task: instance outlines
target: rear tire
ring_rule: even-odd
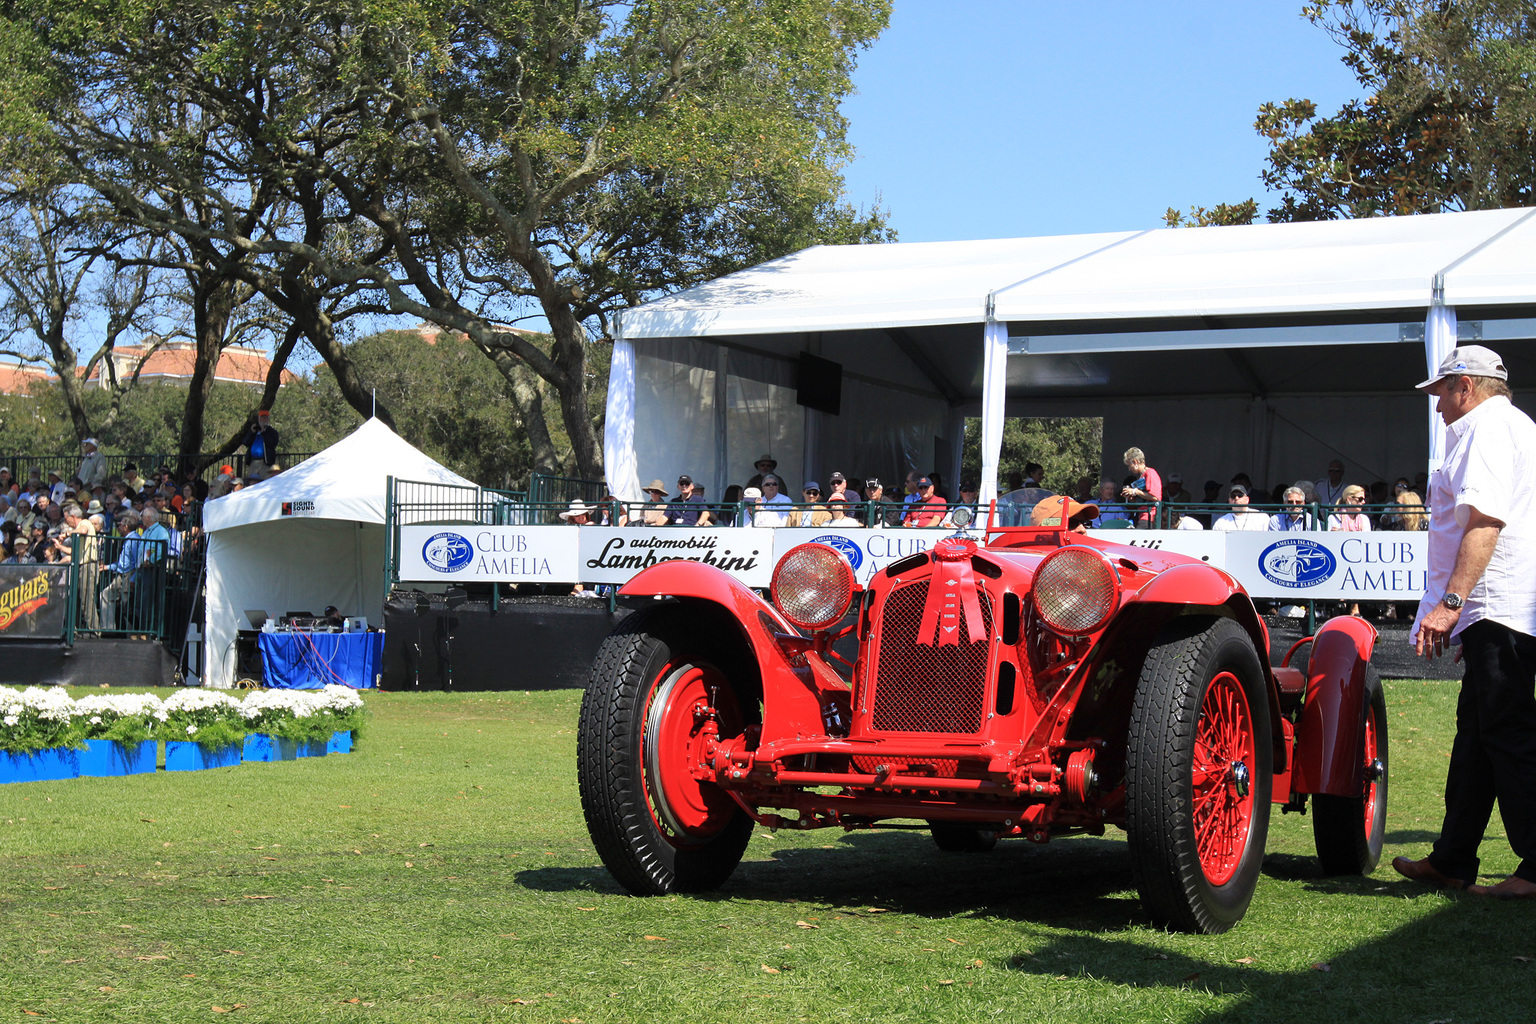
[[[1271,797],[1272,745],[1268,699],[1261,665],[1249,634],[1233,620],[1183,617],[1167,625],[1148,652],[1133,701],[1127,749],[1126,790],[1127,831],[1132,855],[1132,871],[1145,909],[1158,926],[1206,934],[1224,932],[1242,918],[1256,888],[1263,857]]]
[[[1379,863],[1384,841],[1388,788],[1388,725],[1384,694],[1378,673],[1368,664],[1365,675],[1365,689],[1361,724],[1364,773],[1364,793],[1354,798],[1319,793],[1312,797],[1314,842],[1323,873],[1329,875],[1369,875]]]
[[[738,865],[752,833],[753,821],[714,781],[695,779],[692,772],[700,723],[694,710],[712,704],[717,710],[721,740],[741,735],[746,725],[761,720],[755,688],[741,686],[740,657],[726,645],[705,639],[716,632],[702,627],[692,609],[668,606],[634,612],[600,647],[583,700],[578,731],[578,783],[588,829],[600,858],[619,883],[636,895],[707,891],[722,885]]]

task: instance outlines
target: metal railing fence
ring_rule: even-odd
[[[82,459],[78,453],[42,455],[14,454],[0,454],[0,465],[10,469],[15,480],[25,482],[31,469],[38,468],[41,478],[46,480],[48,472],[57,471],[65,483],[78,472]],[[109,475],[121,475],[128,464],[134,464],[141,475],[148,479],[163,465],[176,474],[181,460],[186,457],[175,452],[104,454]],[[252,461],[247,453],[220,456],[212,453],[203,453],[189,457],[199,462],[210,459],[197,476],[210,483],[217,478],[221,466],[228,463],[241,478],[247,474]],[[289,468],[316,454],[312,452],[279,452],[276,463],[284,468]]]

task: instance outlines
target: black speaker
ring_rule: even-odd
[[[842,365],[802,351],[799,357],[797,380],[797,404],[833,415],[840,415]]]

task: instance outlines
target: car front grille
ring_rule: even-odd
[[[992,601],[984,588],[977,587],[983,622],[983,639],[973,643],[964,642],[968,636],[967,623],[960,628],[961,643],[943,646],[917,643],[919,626],[929,591],[929,580],[920,580],[897,587],[883,604],[875,677],[864,685],[873,685],[871,726],[875,731],[971,734],[981,732],[984,716],[989,643],[993,627]]]

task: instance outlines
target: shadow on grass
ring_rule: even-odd
[[[1086,837],[1058,840],[1043,846],[1020,840],[1005,841],[989,853],[958,854],[939,851],[925,831],[878,831],[828,835],[826,845],[768,848],[768,842],[755,837],[742,864],[720,890],[693,897],[704,900],[744,898],[818,904],[830,909],[870,906],[932,918],[967,916],[1029,921],[1061,927],[1105,931],[1145,923],[1131,879],[1128,850],[1124,841]],[[540,891],[623,891],[604,869],[540,868],[517,873],[518,884]]]
[[[1381,1020],[1529,1022],[1531,1009],[1529,994],[1536,983],[1536,967],[1526,959],[1535,951],[1526,908],[1475,897],[1464,897],[1427,916],[1319,962],[1295,970],[1266,970],[1264,963],[1217,962],[1167,948],[1154,952],[1143,941],[1086,934],[1059,936],[1034,949],[1020,952],[998,965],[1005,969],[1058,978],[1082,977],[1140,988],[1183,989],[1242,997],[1220,1011],[1200,1018],[1204,1024],[1315,1019],[1320,1009],[1339,1020]]]
[[[1394,846],[1418,843],[1433,843],[1439,836],[1438,831],[1408,829],[1389,832],[1385,834],[1385,845],[1389,848]]]

